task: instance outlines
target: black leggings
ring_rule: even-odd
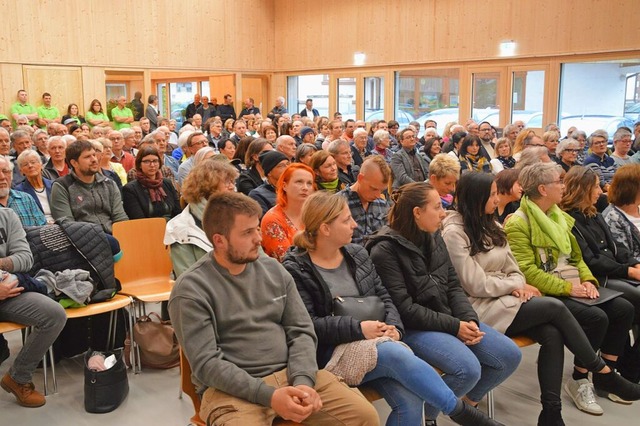
[[[561,402],[560,394],[562,382],[565,346],[591,371],[598,371],[605,367],[604,361],[595,353],[589,340],[583,331],[580,325],[566,306],[558,299],[551,297],[535,297],[522,305],[511,324],[504,333],[510,337],[521,335],[529,337],[541,345],[537,365],[539,383],[541,391],[541,402],[546,405],[560,406]]]
[[[560,299],[567,307],[581,326],[595,351],[600,349],[601,353],[617,356],[621,355],[628,338],[628,334],[634,318],[634,306],[622,297],[617,297],[609,301],[593,306],[589,306],[565,297]],[[574,364],[580,367],[588,368],[577,359]]]

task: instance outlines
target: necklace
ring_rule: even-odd
[[[40,189],[34,188],[35,192],[39,193],[43,193],[45,191],[45,187],[43,187]]]

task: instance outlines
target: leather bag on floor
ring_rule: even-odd
[[[84,362],[84,373],[85,377],[84,388],[84,398],[85,410],[90,413],[108,413],[118,408],[128,395],[129,389],[127,372],[127,368],[124,362],[121,350],[113,352],[105,352],[106,357],[112,354],[116,355],[116,363],[109,369],[102,371],[95,371],[88,368],[88,361],[93,352],[90,348],[85,355]]]
[[[170,321],[163,321],[157,313],[153,312],[148,315],[138,318],[135,325],[133,334],[135,342],[139,346],[140,352],[140,356],[143,367],[162,369],[168,369],[178,366],[180,362],[179,355],[179,345]],[[130,348],[127,347],[129,342],[125,341],[125,355],[128,361],[127,354]]]

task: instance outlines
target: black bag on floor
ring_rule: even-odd
[[[127,371],[121,350],[113,352],[104,352],[105,356],[113,354],[116,356],[116,362],[114,366],[104,371],[93,371],[88,368],[88,362],[94,350],[89,349],[85,355],[84,360],[84,373],[85,377],[84,390],[84,400],[85,410],[90,413],[108,413],[118,408],[128,395],[129,389]]]
[[[640,339],[636,340],[633,346],[630,345],[630,339],[628,339],[622,354],[619,358],[618,363],[618,370],[623,377],[634,383],[640,383]]]

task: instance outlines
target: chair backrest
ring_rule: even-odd
[[[113,223],[113,236],[119,241],[123,256],[115,265],[115,274],[122,284],[122,291],[126,293],[126,285],[129,283],[157,278],[167,279],[171,275],[172,267],[168,249],[163,243],[166,221],[162,218],[147,218]]]

